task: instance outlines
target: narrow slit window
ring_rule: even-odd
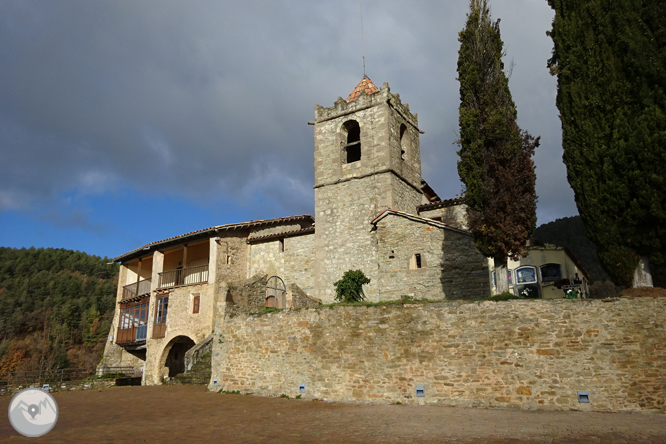
[[[192,313],[195,314],[199,313],[200,307],[200,297],[201,296],[197,295],[193,297],[193,309]]]
[[[425,263],[424,258],[421,253],[417,253],[411,256],[410,260],[409,269],[412,270],[420,269],[425,268]]]
[[[279,247],[279,252],[282,253],[284,252],[284,239],[280,239],[278,249]]]

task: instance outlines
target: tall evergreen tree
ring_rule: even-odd
[[[481,253],[494,259],[498,292],[508,291],[507,260],[509,256],[516,258],[520,255],[526,255],[525,245],[536,225],[536,202],[534,165],[531,158],[540,141],[520,130],[517,124],[517,111],[510,92],[502,61],[503,45],[500,34],[499,21],[491,22],[487,0],[471,0],[466,26],[459,34],[460,47],[458,64],[461,104],[459,109],[460,145],[458,168],[460,177],[465,186],[465,196],[469,227],[475,238],[476,244]]]
[[[615,283],[624,286],[652,286],[650,264],[657,276],[664,274],[666,242],[666,3],[662,0],[547,0],[556,13],[550,35],[554,43],[553,55],[549,62],[550,72],[558,78],[557,104],[562,122],[564,156],[569,182],[574,190],[577,206],[589,237],[599,248],[599,258]]]

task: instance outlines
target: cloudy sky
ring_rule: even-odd
[[[215,225],[299,214],[313,214],[313,127],[306,124],[314,118],[315,103],[329,108],[339,96],[346,97],[362,78],[360,0],[244,0],[142,0],[58,1],[4,0],[0,3],[0,246],[68,248],[111,258],[149,242]],[[463,189],[456,170],[459,91],[456,73],[459,31],[463,28],[469,0],[364,0],[363,23],[367,74],[379,87],[385,81],[420,117],[423,176],[442,198],[453,197]],[[518,109],[519,125],[543,140],[536,156],[539,224],[577,214],[562,158],[560,122],[555,104],[556,82],[545,67],[553,46],[545,32],[550,29],[553,13],[545,0],[491,0],[492,16],[500,19],[508,62],[515,62],[509,85]]]

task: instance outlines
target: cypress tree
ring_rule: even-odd
[[[474,235],[477,247],[481,253],[494,259],[498,292],[509,291],[506,266],[508,257],[516,258],[520,255],[526,256],[525,245],[536,225],[536,202],[534,165],[531,158],[539,142],[526,132],[522,132],[517,124],[517,111],[510,92],[502,61],[503,45],[500,34],[499,21],[491,22],[487,0],[471,0],[465,28],[459,34],[460,47],[458,63],[461,102],[459,110],[460,140],[458,171],[464,186],[469,228]]]
[[[550,35],[554,43],[553,55],[548,64],[558,81],[557,105],[560,112],[563,134],[564,161],[581,218],[585,224],[588,237],[598,246],[601,263],[616,284],[624,286],[652,286],[650,264],[659,285],[659,275],[664,276],[666,239],[666,3],[662,0],[547,0],[556,13]]]

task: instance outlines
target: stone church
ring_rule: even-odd
[[[223,321],[231,306],[249,309],[265,307],[298,308],[334,302],[334,283],[349,269],[361,269],[372,281],[364,287],[367,300],[375,302],[399,299],[403,296],[433,299],[475,299],[489,296],[491,289],[487,259],[476,250],[472,235],[466,230],[465,209],[461,199],[441,200],[422,178],[417,115],[384,83],[380,89],[365,76],[346,99],[339,97],[332,107],[315,106],[314,133],[314,171],[315,216],[301,215],[216,226],[153,242],[115,258],[121,264],[116,311],[111,332],[100,367],[127,367],[143,368],[143,384],[160,384],[165,378],[183,371],[187,365],[187,353],[211,341],[212,333]],[[241,288],[255,288],[249,300]]]

